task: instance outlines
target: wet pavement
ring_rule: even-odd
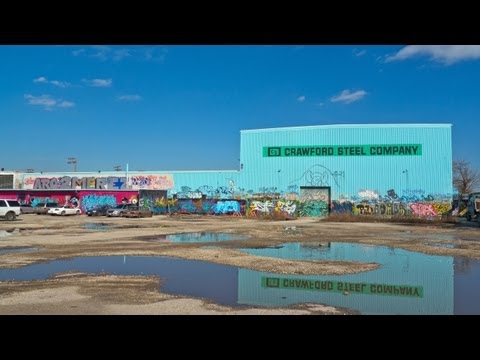
[[[14,247],[16,248],[12,248],[0,249],[0,255],[14,253],[19,253],[23,252],[34,251],[39,250],[39,248],[31,247]]]
[[[164,280],[160,290],[166,293],[207,299],[223,305],[281,307],[302,303],[317,303],[346,308],[365,314],[480,314],[480,261],[468,259],[429,255],[394,248],[359,244],[319,242],[315,244],[289,243],[267,248],[241,250],[255,255],[312,261],[319,260],[340,260],[381,263],[380,269],[362,273],[333,276],[311,275],[307,276],[281,275],[198,261],[161,257],[120,256],[81,257],[31,265],[14,269],[0,269],[0,280],[41,280],[66,271],[126,275],[156,275]]]
[[[224,233],[197,232],[196,232],[194,233],[186,233],[174,234],[162,235],[150,237],[142,237],[142,240],[156,241],[160,242],[169,243],[192,243],[213,242],[217,242],[237,240],[244,240],[249,238],[249,236],[243,235]]]
[[[112,226],[102,223],[86,223],[82,225],[85,230],[100,231],[107,231],[112,230]]]

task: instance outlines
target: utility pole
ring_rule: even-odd
[[[74,168],[74,172],[77,172],[77,158],[73,157],[70,157],[66,159],[68,160],[67,163],[69,164],[73,164]]]

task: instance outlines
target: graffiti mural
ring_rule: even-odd
[[[68,176],[56,177],[50,177],[28,176],[23,179],[23,189],[40,189],[44,190],[67,189],[91,189],[114,190],[129,189],[138,190],[142,189],[163,190],[169,189],[173,187],[174,183],[172,175],[143,175],[133,174],[128,177],[128,182],[126,176],[101,176],[73,177]]]
[[[339,196],[340,200],[332,202],[330,207],[332,213],[350,213],[358,215],[389,216],[408,216],[431,217],[448,215],[451,211],[452,207],[448,196],[427,194],[424,190],[416,190],[402,191],[402,196],[398,195],[395,189],[390,189],[383,196],[376,190],[361,189],[358,193],[358,195],[350,197],[343,195]]]
[[[85,212],[89,210],[99,206],[108,205],[114,207],[117,205],[117,201],[114,195],[97,195],[93,194],[91,195],[87,195],[82,197],[80,207]]]
[[[139,207],[146,207],[150,208],[153,214],[162,214],[167,213],[167,204],[162,204],[167,197],[167,190],[139,190]]]
[[[213,212],[216,214],[229,214],[240,215],[241,213],[241,207],[239,202],[235,200],[231,200],[229,201],[218,201],[213,207]]]
[[[130,186],[131,189],[139,189],[162,190],[166,190],[170,189],[174,187],[174,181],[172,175],[138,175],[134,174],[134,175],[129,176]]]
[[[317,217],[324,216],[328,215],[329,211],[330,197],[330,187],[306,187],[300,186],[300,198],[298,210],[298,216],[308,216]]]
[[[66,201],[65,197],[59,199],[58,197],[53,198],[47,197],[30,197],[30,203],[32,207],[34,207],[38,205],[40,203],[53,203],[61,205],[63,205]]]
[[[299,203],[298,212],[298,216],[307,217],[305,216],[313,217],[317,217],[324,216],[328,215],[329,211],[329,206],[327,202],[319,201],[308,201],[306,202],[301,202]]]
[[[353,213],[353,209],[354,205],[352,202],[348,201],[332,201],[331,206],[330,204],[331,209],[331,213],[347,214],[352,213]]]
[[[291,185],[302,183],[306,185],[315,186],[330,186],[335,185],[338,189],[341,185],[339,181],[345,177],[344,171],[332,171],[326,167],[322,165],[316,164],[307,169],[300,177],[290,182]]]

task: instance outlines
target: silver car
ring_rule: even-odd
[[[135,205],[133,204],[119,204],[113,208],[108,210],[106,216],[109,217],[121,217],[125,211],[127,211],[133,208],[135,208]]]

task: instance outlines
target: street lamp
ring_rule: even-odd
[[[121,166],[120,165],[116,165],[112,168],[116,171],[121,171]]]
[[[77,158],[73,157],[69,157],[68,159],[67,157],[67,163],[69,164],[73,164],[74,168],[74,172],[77,172]]]

